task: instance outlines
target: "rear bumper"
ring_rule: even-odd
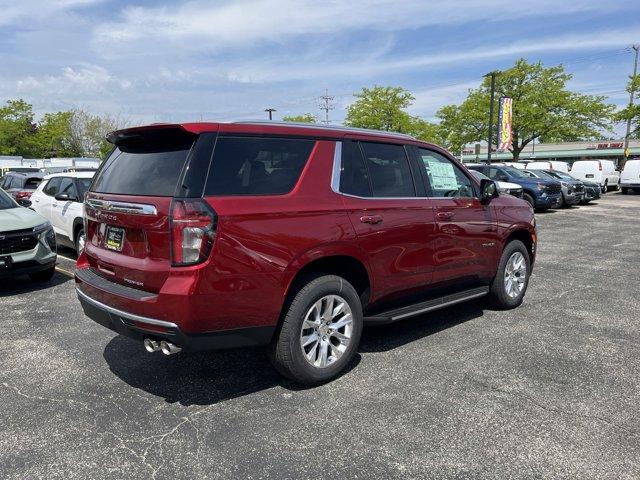
[[[636,182],[626,182],[626,181],[620,183],[620,187],[627,188],[640,189],[640,183]]]
[[[76,289],[79,300],[86,315],[97,323],[118,333],[137,340],[151,338],[169,341],[187,351],[217,350],[241,347],[265,345],[270,342],[276,326],[268,326],[252,327],[193,334],[183,332],[176,323],[140,316],[111,307],[92,298],[77,285]]]

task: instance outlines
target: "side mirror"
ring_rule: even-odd
[[[481,191],[480,199],[483,204],[489,203],[493,198],[497,198],[499,196],[499,192],[496,184],[493,180],[487,179],[482,179],[480,187]]]
[[[20,206],[28,208],[29,207],[33,204],[32,203],[28,198],[21,198],[17,200],[17,202]]]
[[[55,199],[61,201],[76,201],[76,198],[72,196],[68,196],[70,195],[67,193],[62,193],[55,195]]]

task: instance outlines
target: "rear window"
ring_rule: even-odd
[[[316,141],[309,139],[301,139],[238,137],[219,137],[215,146],[212,162],[205,189],[206,195],[277,195],[289,193],[297,182]]]
[[[149,196],[173,196],[181,173],[195,138],[183,132],[175,132],[171,130],[153,130],[146,132],[136,133],[119,141],[117,146],[105,162],[102,168],[96,176],[91,191],[112,194],[125,194]]]

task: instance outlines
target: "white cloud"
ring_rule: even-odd
[[[95,65],[87,65],[80,68],[64,67],[60,75],[47,75],[40,77],[29,76],[16,80],[16,91],[20,94],[28,93],[35,94],[41,91],[51,94],[58,95],[75,96],[83,94],[101,95],[120,90],[125,90],[133,86],[129,80],[115,78],[105,68]]]
[[[211,41],[210,48],[214,49],[222,45],[250,45],[259,42],[275,42],[295,36],[324,35],[361,29],[388,31],[406,30],[432,25],[449,25],[467,22],[513,20],[530,16],[538,16],[550,12],[555,15],[592,10],[610,11],[614,6],[587,0],[560,2],[556,0],[489,0],[482,2],[471,0],[445,0],[438,2],[419,0],[363,0],[359,1],[295,0],[245,0],[232,2],[218,2],[214,5],[207,1],[191,1],[178,6],[174,4],[158,7],[128,7],[123,10],[119,21],[107,23],[96,29],[97,39],[107,42],[120,41],[124,42],[142,39],[161,39],[174,40],[194,38],[202,38]]]
[[[84,7],[104,1],[105,0],[11,0],[0,0],[0,26],[14,24],[24,19],[28,19],[32,21],[45,19],[57,13],[72,10],[77,8]]]

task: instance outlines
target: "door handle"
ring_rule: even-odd
[[[438,212],[436,216],[437,216],[438,219],[445,220],[451,219],[453,217],[454,213],[450,211],[445,211],[447,212]]]
[[[375,224],[381,223],[383,219],[382,216],[378,215],[370,215],[366,216],[363,216],[359,218],[362,223]]]

